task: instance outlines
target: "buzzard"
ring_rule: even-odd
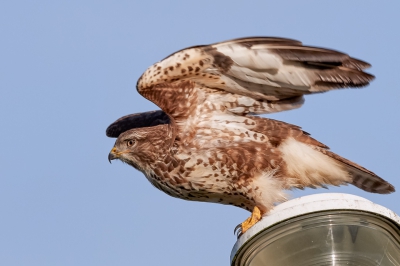
[[[369,170],[330,151],[327,146],[313,138],[299,127],[287,123],[257,116],[298,108],[304,103],[304,95],[344,88],[358,88],[368,85],[375,77],[363,71],[371,65],[341,52],[328,49],[306,46],[297,40],[269,37],[253,37],[231,40],[210,45],[196,46],[178,51],[148,68],[137,82],[137,90],[144,97],[159,106],[162,110],[133,114],[122,117],[110,125],[106,131],[107,136],[118,139],[108,156],[108,160],[118,159],[141,171],[155,187],[171,196],[187,200],[219,203],[237,206],[253,213],[240,226],[242,234],[262,218],[275,204],[286,200],[285,190],[296,188],[335,186],[351,184],[369,192],[385,194],[396,191],[393,186]]]

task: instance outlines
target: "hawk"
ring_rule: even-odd
[[[375,77],[363,71],[371,65],[341,52],[328,49],[306,46],[297,40],[268,37],[252,37],[232,40],[209,45],[190,47],[176,52],[147,69],[137,82],[137,90],[144,97],[159,106],[162,110],[133,114],[122,117],[110,125],[106,131],[108,137],[118,138],[108,157],[109,161],[118,159],[141,171],[155,187],[171,196],[186,200],[219,203],[237,206],[253,213],[240,226],[242,234],[261,219],[275,204],[286,200],[285,190],[309,187],[313,188],[351,184],[369,192],[384,194],[394,192],[394,187],[371,171],[330,151],[326,145],[316,140],[298,126],[257,116],[301,107],[304,101],[303,96],[343,88],[358,88],[368,85]]]

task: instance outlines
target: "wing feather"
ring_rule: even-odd
[[[277,107],[282,100],[314,93],[324,92],[333,89],[349,87],[362,87],[368,85],[375,77],[363,71],[370,64],[351,57],[344,53],[333,50],[302,45],[301,42],[289,39],[270,37],[251,37],[232,40],[211,45],[197,46],[178,51],[150,67],[138,80],[137,88],[140,93],[147,89],[159,84],[166,84],[181,81],[192,81],[199,87],[203,86],[253,98],[260,101],[274,102]],[[277,108],[276,112],[287,108]],[[298,104],[292,107],[297,108]]]
[[[169,124],[170,120],[167,114],[160,110],[152,111],[127,115],[122,117],[118,119],[110,125],[108,127],[106,130],[106,136],[113,138],[117,138],[122,133],[126,131],[134,128],[149,127],[156,126],[162,124]]]

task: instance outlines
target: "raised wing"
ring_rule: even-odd
[[[346,54],[337,51],[316,47],[304,46],[298,41],[280,38],[260,37],[252,37],[233,40],[210,45],[191,47],[177,52],[148,68],[138,81],[137,88],[140,93],[156,85],[167,87],[163,84],[185,81],[190,81],[200,86],[221,90],[249,97],[255,100],[275,103],[274,107],[259,113],[268,113],[292,109],[301,106],[302,102],[301,97],[306,94],[324,92],[332,89],[350,87],[360,87],[368,85],[375,77],[362,71],[369,66],[369,64],[360,60],[352,58]],[[283,102],[284,106],[280,106],[281,100],[287,100]]]
[[[153,111],[146,112],[127,115],[120,118],[111,124],[106,130],[106,136],[113,138],[117,138],[122,133],[128,130],[135,128],[147,127],[156,126],[162,124],[169,124],[170,120],[168,116],[161,110]]]

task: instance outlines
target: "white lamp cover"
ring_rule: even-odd
[[[288,266],[313,265],[318,266],[333,265],[337,266],[342,265],[400,265],[400,217],[390,210],[365,199],[354,195],[334,193],[327,193],[301,197],[281,204],[276,207],[265,217],[240,237],[233,248],[231,255],[231,265],[242,266],[284,265]]]

